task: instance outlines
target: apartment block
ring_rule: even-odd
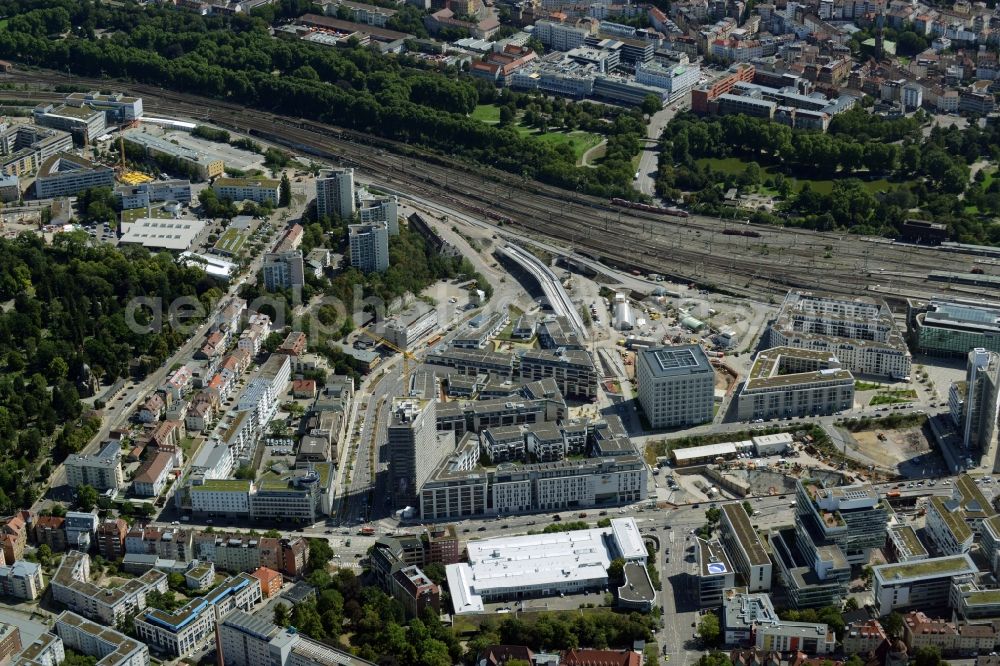
[[[279,198],[280,180],[272,179],[224,178],[217,178],[211,186],[220,199],[225,198],[235,202],[249,200],[259,204],[269,203],[273,206],[277,206]]]
[[[868,297],[847,298],[828,294],[800,291],[789,291],[776,318],[769,328],[766,337],[768,347],[792,347],[827,352],[836,357],[845,369],[856,375],[864,375],[902,379],[910,376],[912,358],[904,338],[898,330],[891,311],[883,299]]]
[[[117,626],[122,619],[146,608],[146,597],[151,590],[163,593],[168,591],[167,575],[157,570],[153,570],[113,588],[103,588],[91,582],[90,556],[78,551],[69,551],[63,558],[50,583],[53,601],[84,616],[109,626]]]
[[[845,629],[842,641],[843,650],[847,654],[868,654],[881,646],[887,640],[887,635],[879,621],[875,619],[852,621]]]
[[[65,661],[65,650],[63,642],[57,635],[47,632],[42,634],[32,643],[24,648],[15,661],[16,666],[57,666]]]
[[[997,640],[996,630],[989,624],[973,624],[930,618],[922,611],[912,611],[904,615],[903,634],[903,641],[911,652],[924,648],[935,648],[943,655],[952,655],[957,656],[961,654],[990,652],[994,650]]]
[[[13,657],[22,650],[22,646],[19,628],[15,625],[6,623],[0,623],[0,663],[5,665],[11,663]]]
[[[342,169],[324,169],[320,171],[316,181],[316,200],[317,216],[322,217],[334,215],[345,221],[352,221],[355,215],[354,172],[350,167]]]
[[[399,229],[398,201],[395,196],[376,196],[363,192],[359,200],[357,211],[358,216],[362,224],[375,224],[380,223],[385,224],[390,235],[398,235]]]
[[[589,353],[585,351],[556,349],[557,350],[527,350],[520,355],[520,376],[523,381],[537,381],[549,378],[554,379],[560,391],[564,396],[590,400],[596,399],[598,390],[599,374]]]
[[[303,286],[305,282],[305,270],[302,252],[297,249],[284,252],[276,253],[266,253],[263,260],[262,272],[265,289],[269,291],[276,291],[280,289],[291,289]]]
[[[125,483],[121,465],[121,443],[114,441],[107,441],[96,455],[89,456],[72,453],[66,458],[66,483],[71,487],[75,488],[82,485],[89,485],[99,490],[119,490]]]
[[[193,599],[184,606],[172,613],[157,609],[148,609],[134,618],[134,624],[137,636],[158,654],[174,658],[180,658],[188,655],[204,640],[211,636],[215,628],[216,616],[223,617],[236,610],[249,611],[262,601],[262,594],[259,580],[248,574],[242,573],[225,581],[202,597]]]
[[[636,369],[639,401],[651,427],[655,429],[697,424],[711,421],[713,417],[715,373],[703,349],[698,345],[683,345],[643,350],[637,354]]]
[[[128,524],[122,519],[107,519],[98,525],[97,534],[97,547],[100,555],[110,562],[114,562],[122,558],[126,554],[125,541],[128,530]]]
[[[385,224],[376,223],[374,224],[353,224],[348,226],[351,265],[365,273],[385,271],[389,266],[389,246],[388,241],[389,233]]]
[[[65,528],[65,518],[54,516],[40,516],[35,519],[33,527],[34,536],[34,540],[38,545],[47,544],[51,550],[56,553],[65,551],[67,547]]]
[[[137,641],[110,627],[96,623],[70,611],[63,611],[56,620],[53,630],[65,647],[77,653],[95,658],[100,666],[149,666],[150,661],[149,649],[144,643]]]
[[[494,375],[501,380],[509,380],[513,378],[515,357],[508,353],[479,350],[449,348],[444,350],[433,350],[425,356],[425,363],[453,368],[461,375],[477,375],[483,373],[488,373]]]
[[[10,564],[0,566],[0,595],[8,596],[27,601],[32,601],[38,599],[44,591],[44,582],[42,570],[39,564],[25,560],[19,560]]]
[[[237,610],[228,614],[222,622],[220,628],[222,651],[221,657],[228,666],[347,666],[373,666],[373,664],[348,653],[315,641],[292,629],[283,629],[260,617]]]
[[[440,589],[416,566],[409,566],[398,569],[391,575],[391,596],[402,604],[407,613],[408,617],[421,617],[424,611],[428,609],[436,615],[440,613]]]
[[[759,352],[738,395],[738,419],[743,420],[780,418],[792,416],[811,416],[832,414],[853,408],[854,398],[854,378],[848,370],[842,368],[840,362],[828,352],[786,347],[776,347]]]

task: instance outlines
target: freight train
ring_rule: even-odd
[[[762,235],[757,231],[745,229],[725,229],[722,233],[723,235],[740,236],[748,237],[753,238],[758,238]]]

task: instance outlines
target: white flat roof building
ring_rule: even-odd
[[[446,569],[455,614],[483,612],[485,602],[578,592],[607,586],[607,568],[616,557],[645,563],[647,554],[634,518],[613,519],[611,527],[473,541],[467,544],[469,563],[447,565]]]
[[[200,232],[205,228],[206,222],[201,220],[184,220],[145,218],[139,218],[133,223],[123,223],[119,244],[138,244],[147,248],[171,250],[181,252],[188,250]]]
[[[713,462],[718,458],[733,458],[738,452],[749,451],[753,449],[753,443],[749,440],[735,442],[725,442],[694,447],[674,449],[672,454],[678,467],[696,464],[702,462]]]

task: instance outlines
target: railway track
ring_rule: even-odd
[[[611,206],[608,201],[524,179],[519,176],[405,144],[315,122],[285,117],[142,84],[122,84],[131,94],[142,95],[147,110],[211,123],[256,136],[303,153],[353,166],[402,191],[433,199],[460,211],[484,217],[497,224],[532,233],[620,268],[655,272],[753,297],[772,296],[793,288],[820,289],[848,294],[864,293],[881,279],[878,269],[903,274],[917,267],[938,265],[942,256],[934,250],[786,227],[754,227],[761,235],[760,239],[725,235],[719,232],[742,222],[696,216],[666,219],[653,213]],[[0,98],[51,100],[62,97],[43,88],[70,82],[106,88],[109,82],[71,78],[50,71],[7,74],[6,79],[30,84],[35,90],[0,90]],[[913,274],[885,279],[902,294],[940,292],[940,288]]]

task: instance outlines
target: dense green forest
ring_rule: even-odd
[[[33,234],[24,234],[13,240],[0,239],[0,424],[0,515],[33,503],[35,490],[26,480],[46,479],[54,461],[80,449],[98,429],[97,420],[85,418],[76,384],[85,364],[97,378],[107,381],[127,375],[130,359],[141,358],[139,372],[159,367],[185,336],[165,325],[156,333],[136,333],[126,324],[128,303],[135,297],[161,298],[165,309],[176,297],[194,297],[205,303],[222,295],[214,281],[199,270],[180,266],[168,255],[152,255],[140,248],[117,249],[89,245],[85,234],[59,234],[50,246]],[[143,321],[146,314],[137,311],[136,320]]]
[[[12,17],[0,32],[0,57],[82,75],[125,78],[351,128],[436,149],[446,154],[463,156],[570,189],[606,196],[631,196],[631,155],[612,150],[597,168],[576,167],[573,150],[520,135],[515,129],[482,123],[468,116],[480,101],[480,91],[491,97],[496,91],[454,69],[439,71],[417,59],[384,56],[366,47],[333,49],[297,40],[276,39],[269,34],[267,21],[258,16],[237,15],[204,17],[195,13],[151,6],[96,4],[90,0],[1,0],[0,15]],[[633,121],[609,123],[604,132],[633,136],[636,151],[642,126],[641,115],[620,114]],[[277,12],[284,16],[305,10],[295,3],[282,3]],[[97,30],[107,31],[97,40]]]
[[[827,133],[797,130],[767,120],[739,115],[705,118],[689,115],[679,116],[668,125],[661,140],[662,151],[657,180],[658,193],[677,200],[687,191],[694,209],[714,214],[720,211],[724,192],[732,186],[747,192],[763,186],[774,191],[784,199],[775,216],[761,211],[751,217],[755,222],[793,225],[824,230],[843,228],[857,233],[895,235],[904,220],[915,217],[947,223],[954,239],[976,243],[1000,243],[1000,226],[992,221],[1000,212],[1000,182],[986,182],[984,170],[970,178],[970,167],[980,159],[996,163],[1000,157],[1000,128],[971,126],[966,129],[934,127],[925,137],[921,129],[922,113],[912,118],[884,119],[857,108],[834,118]],[[746,165],[742,172],[716,170],[702,158],[725,158],[736,157]],[[831,191],[821,192],[810,185],[812,179],[833,179]],[[886,182],[877,193],[864,182],[885,178]],[[792,179],[806,179],[802,187],[795,192]]]

